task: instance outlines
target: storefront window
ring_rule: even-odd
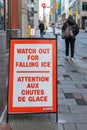
[[[0,0],[0,30],[4,30],[4,0]]]
[[[87,11],[87,2],[82,2],[82,9],[83,11]]]

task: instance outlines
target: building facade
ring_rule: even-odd
[[[69,14],[68,9],[69,11],[69,2],[71,1],[67,0],[62,0],[61,3],[61,10],[62,20],[64,23],[67,18]]]
[[[0,0],[0,31],[4,30],[6,33],[6,40],[7,40],[6,44],[7,48],[6,46],[7,50],[9,47],[9,43],[10,37],[28,37],[28,25],[31,24],[32,27],[32,24],[30,22],[33,14],[34,23],[33,24],[33,28],[37,28],[38,26],[39,12],[38,14],[39,6],[39,5],[36,0]],[[34,11],[30,9],[29,11],[28,5],[32,6],[32,2],[34,5]]]
[[[4,30],[4,21],[5,23],[4,11],[5,7],[4,9],[4,0],[0,0],[0,30]]]
[[[50,0],[50,9],[52,10],[52,14],[50,15],[50,19],[51,23],[55,23],[56,19],[55,21],[56,13],[55,7],[56,3],[56,0]]]
[[[37,28],[38,26],[39,12],[39,0],[38,1],[34,0],[27,0],[28,2],[28,21],[31,26],[31,27],[35,28],[33,27]]]
[[[39,6],[39,5],[36,0],[0,0],[0,29],[4,29],[4,26],[8,27],[7,28],[7,30],[11,28],[13,30],[18,30],[19,32],[19,28],[23,37],[27,36],[26,31],[27,33],[27,25],[30,24],[30,20],[29,22],[30,18],[31,20],[32,14],[33,13],[34,21],[34,26],[32,27],[37,27],[37,22],[39,18],[38,12]],[[35,12],[31,12],[32,10],[32,2],[34,5],[34,11]],[[31,15],[28,14],[30,13]]]
[[[87,0],[74,0],[74,2],[71,2],[70,7],[71,11],[72,10],[74,18],[76,19],[74,20],[77,20],[78,25],[79,23],[80,28],[84,29],[85,25],[85,21],[87,18]],[[76,11],[78,11],[78,15],[76,15]]]
[[[39,15],[39,0],[34,0],[35,2],[35,7],[34,20],[34,27],[37,28],[38,28]]]
[[[61,15],[61,0],[57,0],[58,6],[58,15]]]
[[[61,0],[57,0],[58,5],[57,16],[57,22],[58,24],[62,22],[61,11]]]

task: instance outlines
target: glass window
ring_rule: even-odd
[[[82,9],[83,11],[87,11],[87,2],[82,2]]]
[[[0,30],[4,30],[4,0],[0,0]]]

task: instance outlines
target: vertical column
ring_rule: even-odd
[[[17,32],[19,27],[18,23],[19,25],[18,15],[19,17],[18,11],[19,13],[18,8],[18,0],[8,0],[8,29],[10,30],[11,36],[12,37],[17,37]]]
[[[8,25],[7,26],[9,30],[10,28],[10,7],[11,5],[10,0],[8,0]]]
[[[22,26],[22,37],[27,37],[28,36],[27,32],[28,24],[28,18],[27,5],[27,0],[21,0],[21,16],[22,20],[21,18]]]
[[[18,17],[18,11],[19,13],[18,8],[18,0],[12,0],[12,29],[18,29],[18,22],[19,24]]]
[[[10,23],[11,25],[10,20],[11,18],[12,20],[12,29],[17,29],[18,27],[18,0],[8,0],[8,26],[10,29]],[[11,5],[11,3],[12,3],[12,4]],[[11,14],[12,14],[12,15],[11,16]]]

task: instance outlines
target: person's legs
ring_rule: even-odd
[[[66,45],[66,52],[65,52],[67,57],[68,55],[69,57],[69,40],[66,39],[65,41]]]
[[[74,56],[74,52],[75,44],[75,40],[74,39],[70,41],[71,53],[71,58],[75,57]]]
[[[44,31],[40,30],[40,37],[43,38],[43,32]]]

